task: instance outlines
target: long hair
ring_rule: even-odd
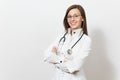
[[[84,9],[81,5],[75,5],[77,4],[73,5],[72,5],[68,8],[64,17],[63,24],[66,31],[69,30],[67,29],[71,27],[69,25],[67,19],[68,14],[71,9],[78,9],[80,11],[81,15],[82,16],[84,21],[82,21],[81,27],[83,30],[84,34],[88,35],[87,26],[86,17]]]

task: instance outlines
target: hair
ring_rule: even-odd
[[[69,7],[68,8],[66,11],[66,13],[64,17],[63,24],[66,31],[69,30],[67,29],[71,27],[69,25],[67,19],[68,14],[71,9],[78,9],[79,10],[84,21],[82,21],[81,29],[82,27],[83,29],[83,33],[87,35],[88,35],[87,26],[86,16],[85,13],[84,8],[80,5],[75,5],[77,4],[73,5],[72,5]]]

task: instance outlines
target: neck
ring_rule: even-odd
[[[70,28],[70,31],[73,32],[74,30],[81,29],[81,27],[79,28]]]

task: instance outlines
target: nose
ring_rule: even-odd
[[[76,18],[72,16],[71,19],[72,20],[74,20]]]

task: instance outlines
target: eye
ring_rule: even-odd
[[[73,17],[69,15],[68,17],[67,15],[67,18],[71,18]]]
[[[81,15],[76,15],[73,17],[79,17]]]

